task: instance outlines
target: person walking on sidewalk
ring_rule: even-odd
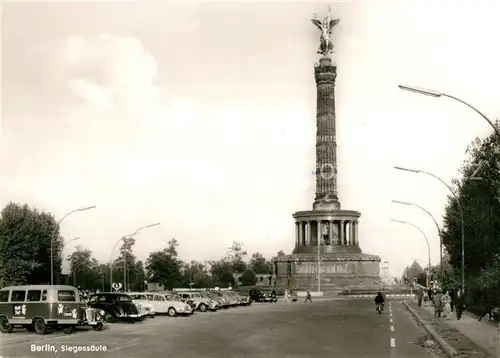
[[[465,308],[465,297],[461,289],[459,289],[456,294],[456,298],[455,307],[456,316],[457,320],[460,320],[463,312]]]
[[[424,293],[423,290],[419,290],[417,293],[417,298],[418,306],[420,307],[422,306],[422,302]]]
[[[450,319],[451,317],[451,298],[448,291],[445,291],[445,293],[441,298],[441,305],[443,312],[443,317],[446,319]]]
[[[304,302],[304,303],[308,301],[312,303],[312,298],[311,293],[308,289],[307,293],[306,298]]]
[[[438,291],[436,291],[433,295],[434,311],[435,317],[441,317],[442,307],[441,298],[442,296],[440,292]]]
[[[456,289],[451,289],[449,293],[450,293],[451,301],[450,303],[451,311],[454,312],[455,305],[456,299]]]

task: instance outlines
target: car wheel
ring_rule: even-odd
[[[13,325],[11,325],[6,317],[1,317],[0,320],[0,332],[5,333],[11,333],[13,330]]]
[[[98,331],[102,331],[103,327],[103,323],[100,322],[98,323],[94,326],[93,325],[93,330]]]
[[[72,334],[73,332],[75,327],[71,325],[72,326],[69,326],[64,329],[64,333],[67,334]]]
[[[208,307],[207,306],[206,304],[202,303],[199,305],[199,310],[202,312],[206,312]]]
[[[171,306],[168,310],[168,316],[173,317],[175,317],[177,314],[176,309],[172,307]]]
[[[104,317],[104,321],[110,323],[115,323],[116,321],[115,317],[111,314],[109,313],[105,313]]]
[[[33,323],[34,329],[37,334],[43,335],[47,333],[47,326],[43,318],[36,318]]]

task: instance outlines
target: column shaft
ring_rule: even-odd
[[[340,238],[340,245],[345,246],[345,222],[346,221],[342,220],[340,222],[339,234]]]
[[[356,246],[359,246],[358,229],[358,226],[359,222],[357,221],[355,221],[354,231],[355,243]]]
[[[328,232],[329,244],[331,245],[335,244],[333,242],[334,237],[333,239],[333,227],[334,223],[333,221],[329,221],[329,228]]]
[[[320,246],[321,246],[322,237],[321,222],[322,221],[317,221],[317,245]]]
[[[300,244],[299,225],[299,223],[297,222],[295,222],[295,247],[298,247]]]
[[[306,226],[305,228],[306,234],[305,243],[306,241],[306,246],[311,246],[311,224],[308,220],[308,222],[306,222]]]

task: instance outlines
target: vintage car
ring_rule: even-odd
[[[148,298],[147,294],[143,292],[127,292],[127,293],[131,298],[132,300],[136,305],[139,311],[139,314],[143,317],[147,317],[154,318],[156,313],[155,307],[152,303]]]
[[[104,292],[95,294],[89,297],[88,305],[89,307],[99,309],[104,312],[104,320],[109,323],[113,323],[119,320],[133,323],[139,321],[143,318],[140,313],[137,307],[134,303],[129,295],[122,293],[107,293]]]
[[[249,291],[249,293],[250,299],[255,302],[271,302],[276,303],[277,301],[277,297],[275,293],[269,292],[265,292],[259,289],[255,288],[254,288]]]
[[[251,301],[249,297],[245,296],[233,291],[226,291],[226,294],[235,298],[238,302],[240,306],[247,306],[251,304]]]
[[[213,299],[202,296],[200,292],[178,292],[179,296],[180,296],[182,301],[190,301],[194,303],[194,310],[204,312],[209,311],[217,311],[217,303]]]
[[[216,304],[216,310],[218,310],[222,308],[226,308],[227,305],[223,297],[220,297],[214,293],[209,291],[204,291],[199,293],[206,298],[214,300]]]
[[[178,315],[192,315],[196,307],[195,303],[188,304],[187,302],[183,302],[180,296],[172,293],[163,294],[157,293],[151,293],[154,297],[154,301],[157,306],[157,312],[166,313],[169,317],[174,317]]]
[[[223,298],[224,298],[227,303],[229,307],[236,307],[240,305],[240,302],[238,298],[229,292],[232,292],[230,291],[223,291],[221,292],[220,293]]]
[[[0,332],[5,333],[11,333],[17,326],[39,334],[45,334],[51,329],[64,329],[66,334],[72,333],[76,326],[87,325],[93,326],[94,330],[101,330],[103,326],[102,321],[102,312],[98,310],[86,309],[85,304],[80,301],[80,296],[76,287],[64,285],[26,285],[6,287],[0,290]]]
[[[223,309],[227,309],[231,306],[227,297],[219,291],[214,290],[210,290],[212,291],[208,291],[214,296],[218,298],[217,299],[221,302],[221,305]]]

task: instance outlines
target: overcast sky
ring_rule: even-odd
[[[95,210],[73,214],[62,223],[61,232],[66,238],[81,237],[78,243],[94,251],[97,259],[108,260],[115,241],[143,225],[162,222],[137,236],[136,254],[144,259],[149,251],[161,249],[172,236],[179,240],[181,258],[207,260],[219,258],[235,239],[249,251],[271,256],[281,249],[289,254],[294,246],[294,211],[311,209],[315,187],[315,90],[313,70],[320,31],[309,20],[316,11],[321,19],[328,11],[328,3],[199,2],[155,2],[143,3],[3,3],[1,178],[0,205],[15,201],[52,212],[58,218],[79,207],[97,205]],[[429,210],[440,222],[448,190],[433,178],[393,170],[393,164],[425,169],[450,182],[465,157],[466,145],[476,137],[490,134],[491,128],[475,113],[457,102],[415,95],[398,89],[400,83],[440,90],[469,101],[494,120],[500,113],[500,55],[498,46],[500,6],[493,1],[391,1],[376,0],[332,3],[332,14],[342,20],[335,30],[338,70],[336,90],[339,194],[343,209],[360,210],[360,244],[364,252],[378,254],[390,262],[391,272],[398,275],[414,258],[425,266],[428,250],[421,234],[410,226],[392,223],[389,217],[410,221],[422,228],[430,240],[433,264],[438,262],[438,234],[430,217],[416,209],[389,204],[392,199],[416,202]]]

